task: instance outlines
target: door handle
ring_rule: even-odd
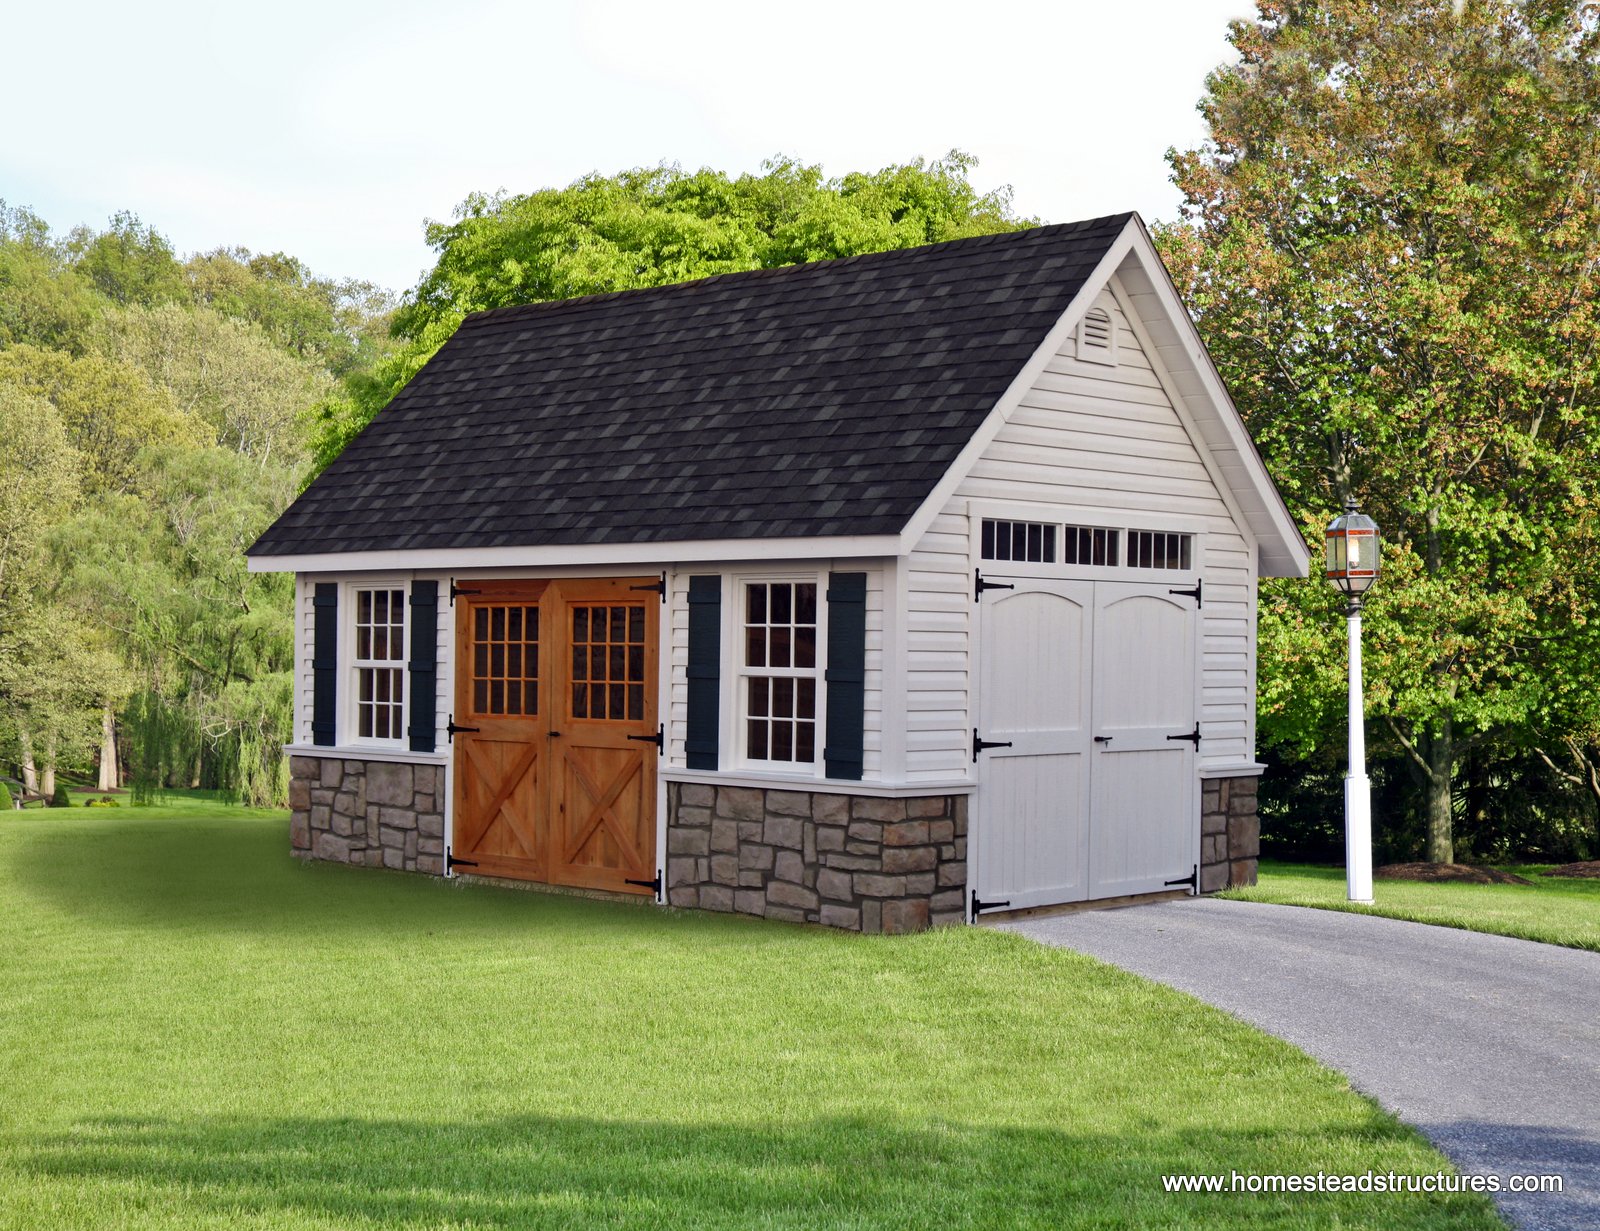
[[[1108,744],[1112,742],[1113,737],[1101,735],[1098,735],[1092,738],[1094,742],[1100,744]]]
[[[547,738],[560,738],[562,733],[558,731],[549,731]]]

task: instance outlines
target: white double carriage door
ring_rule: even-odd
[[[984,576],[1015,587],[983,594],[979,711],[980,810],[974,823],[976,898],[984,903],[1007,903],[1010,909],[1158,891],[1191,876],[1198,857],[1197,705],[1198,623],[1196,597],[1169,584]]]

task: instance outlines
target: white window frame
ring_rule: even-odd
[[[742,572],[729,575],[730,590],[724,595],[733,618],[727,620],[723,660],[730,691],[725,694],[725,710],[732,718],[724,735],[724,764],[742,770],[815,780],[824,777],[824,752],[826,740],[827,597],[828,575],[826,570]],[[814,584],[816,588],[816,660],[812,668],[751,667],[745,663],[746,586],[753,584]],[[814,723],[814,757],[810,762],[759,759],[748,756],[748,680],[754,677],[809,679],[815,680],[816,712]]]
[[[341,593],[341,607],[346,614],[342,621],[340,692],[341,746],[381,749],[402,749],[408,746],[406,731],[410,720],[410,682],[409,661],[411,653],[410,582],[402,578],[364,578],[346,582]],[[404,634],[404,652],[399,660],[362,660],[357,657],[357,620],[359,591],[397,590],[401,596],[401,624]],[[382,669],[382,663],[400,671],[400,706],[399,735],[389,738],[359,736],[359,680],[362,669]]]
[[[1171,580],[1176,584],[1191,584],[1204,575],[1207,543],[1206,523],[1191,516],[1087,508],[1082,506],[1017,504],[972,500],[968,504],[971,567],[985,574],[1047,578],[1061,577],[1092,581],[1128,581],[1151,582]],[[988,560],[982,557],[982,523],[984,518],[1053,524],[1057,527],[1057,559],[1064,554],[1065,526],[1079,526],[1119,531],[1118,566]],[[1179,533],[1191,536],[1191,567],[1187,570],[1132,567],[1126,564],[1129,530]]]

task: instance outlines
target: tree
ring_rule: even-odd
[[[120,305],[155,305],[189,300],[189,288],[170,242],[129,211],[120,211],[111,218],[108,230],[97,234],[80,227],[68,237],[67,248],[75,257],[74,265],[105,297]]]
[[[80,336],[92,320],[97,307],[95,295],[88,281],[71,268],[59,246],[51,239],[48,226],[29,210],[8,207],[0,200],[0,346],[27,343],[51,349],[80,350]]]
[[[1369,705],[1425,787],[1429,859],[1454,859],[1452,776],[1463,753],[1483,740],[1522,741],[1554,709],[1553,680],[1589,671],[1595,658],[1565,630],[1596,617],[1597,351],[1600,335],[1595,271],[1600,262],[1600,30],[1587,3],[1408,0],[1260,0],[1258,20],[1234,22],[1230,36],[1240,58],[1211,76],[1201,108],[1211,132],[1204,148],[1168,156],[1185,199],[1183,221],[1160,232],[1161,248],[1266,459],[1310,535],[1353,493],[1383,526],[1389,546],[1385,578],[1369,603]],[[1264,736],[1286,742],[1327,740],[1338,707],[1303,695],[1341,689],[1342,657],[1316,645],[1340,633],[1316,585],[1267,586],[1261,643],[1299,647],[1287,657],[1262,656]]]
[[[112,359],[143,372],[152,385],[167,391],[179,412],[207,424],[216,443],[264,464],[277,459],[298,468],[306,459],[303,421],[308,409],[328,395],[332,386],[325,370],[274,345],[260,328],[246,321],[229,319],[205,307],[166,304],[153,308],[136,307],[105,315],[93,336],[96,348]]]
[[[785,159],[769,161],[760,175],[730,176],[707,168],[690,173],[671,165],[584,177],[567,187],[514,196],[472,194],[457,208],[454,222],[428,224],[427,240],[439,254],[437,262],[395,314],[394,330],[405,346],[347,382],[343,394],[322,407],[316,460],[325,466],[448,339],[469,311],[671,283],[724,273],[900,248],[1033,225],[1012,212],[1009,188],[979,195],[968,179],[976,160],[955,150],[940,161],[913,163],[826,180],[820,168]]]
[[[145,446],[173,443],[198,444],[206,438],[206,428],[197,418],[174,406],[168,393],[152,384],[136,367],[95,355],[76,358],[66,353],[21,345],[0,350],[0,385],[53,404],[79,457],[85,487],[91,491],[128,491],[137,476],[136,455]]]
[[[232,319],[256,325],[281,348],[338,376],[365,368],[393,346],[388,334],[394,295],[370,282],[352,279],[340,281],[318,277],[297,259],[284,253],[254,254],[236,246],[190,257],[184,267],[197,301]]]
[[[171,769],[174,744],[193,750],[200,763],[186,766],[183,780],[237,791],[252,805],[280,802],[288,786],[280,748],[290,728],[292,648],[292,578],[248,572],[243,552],[293,496],[298,472],[280,463],[265,465],[216,446],[198,449],[169,446],[142,453],[140,482],[134,492],[105,494],[56,531],[55,548],[67,595],[82,625],[106,630],[133,671],[128,693],[136,694],[140,730],[165,732],[161,744],[131,749],[135,781],[152,777],[149,761],[162,762],[164,774]]]
[[[86,750],[92,723],[97,720],[102,699],[115,697],[120,672],[96,633],[69,620],[55,597],[57,578],[48,550],[53,525],[72,515],[78,500],[80,461],[55,407],[44,400],[0,383],[0,438],[8,443],[0,452],[0,695],[5,723],[14,734],[29,786],[36,782],[36,758],[42,759],[45,793],[52,791],[57,757],[70,749]]]

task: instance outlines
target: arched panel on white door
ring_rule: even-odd
[[[1096,586],[1093,655],[1094,750],[1089,895],[1096,898],[1153,892],[1190,874],[1196,855],[1196,744],[1197,622],[1191,598],[1169,594],[1167,586],[1132,583],[1100,583]]]
[[[1087,894],[1088,847],[1090,670],[1094,588],[1092,583],[1015,578],[1015,590],[984,602],[979,717],[982,739],[994,745],[982,752],[982,816],[975,830],[975,887],[980,899],[1003,898],[1011,908],[1084,899]]]

